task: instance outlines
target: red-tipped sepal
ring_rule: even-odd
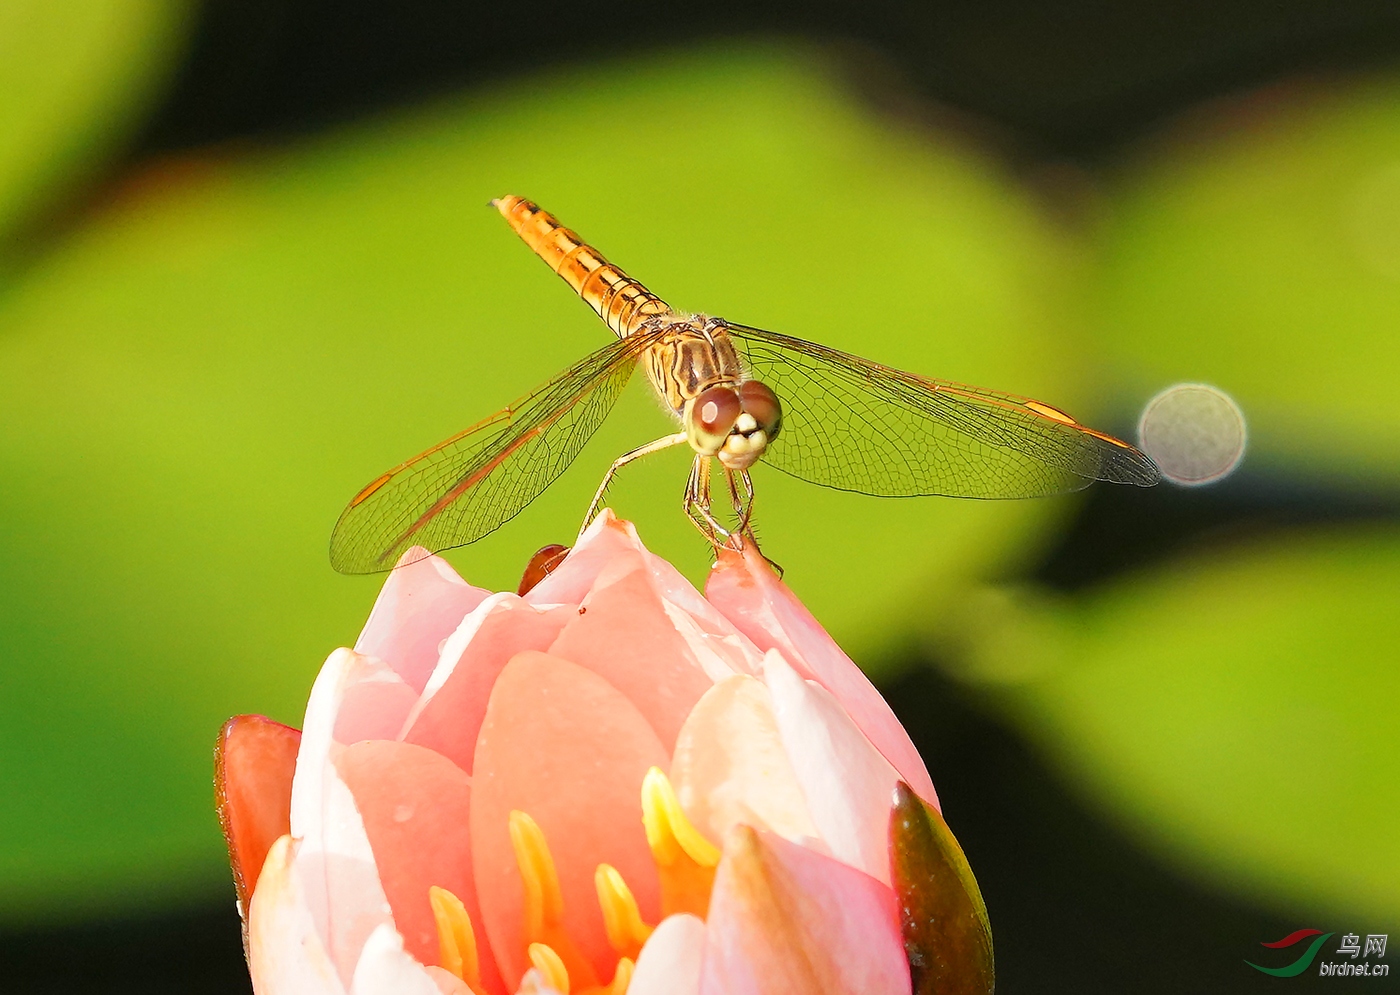
[[[230,718],[221,729],[215,748],[216,808],[227,845],[241,914],[246,918],[249,899],[271,846],[279,837],[289,833],[292,780],[302,733],[260,715],[243,715]]]
[[[910,965],[914,995],[990,995],[994,989],[994,967],[991,929],[980,891],[965,855],[937,809],[925,804],[903,781],[896,787],[890,825],[891,878],[899,903],[903,941]]]

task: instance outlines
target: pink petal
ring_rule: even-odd
[[[701,991],[706,995],[813,995],[817,993],[858,993],[864,995],[910,995],[911,977],[900,938],[895,897],[891,889],[857,870],[775,836],[740,826],[731,833],[717,874],[708,917]]]
[[[297,846],[291,835],[280,837],[269,851],[251,901],[248,916],[248,961],[253,986],[258,995],[345,995],[345,989],[321,940],[305,896],[303,883],[293,870]]]
[[[384,660],[416,691],[421,692],[438,659],[438,646],[490,592],[469,585],[440,557],[430,555],[419,546],[405,552],[384,585],[355,647],[357,652]]]
[[[722,644],[731,648],[724,654],[731,657],[731,666],[736,672],[757,674],[760,670],[761,652],[668,561],[643,549],[644,561],[651,576],[653,587],[664,600],[692,618],[699,629]]]
[[[403,740],[430,748],[453,761],[466,772],[472,772],[478,734],[486,712],[491,689],[508,660],[524,650],[546,650],[577,611],[569,606],[542,608],[528,604],[512,594],[498,594],[486,600],[466,618],[444,645],[442,659],[427,687],[425,698],[410,715]]]
[[[521,810],[532,816],[544,832],[557,868],[565,905],[564,926],[601,977],[610,979],[616,956],[607,942],[594,884],[595,867],[605,861],[618,869],[637,898],[644,918],[655,922],[659,909],[659,884],[641,821],[640,785],[649,766],[668,767],[668,753],[640,712],[616,689],[586,668],[542,653],[525,652],[510,661],[495,684],[477,745],[471,820],[474,868],[485,931],[507,985],[516,985],[528,967],[522,928],[522,887],[507,829],[510,810]]]
[[[663,919],[641,950],[627,995],[698,995],[706,932],[704,922],[694,915],[677,914]]]
[[[639,546],[636,550],[626,550],[614,556],[596,576],[588,597],[593,597],[634,570],[642,574],[651,592],[650,598],[660,605],[671,624],[685,641],[691,654],[712,683],[737,673],[760,674],[762,654],[669,563]]]
[[[592,588],[599,573],[619,554],[642,551],[643,547],[631,523],[617,519],[611,509],[604,509],[579,538],[578,542],[557,568],[526,594],[525,599],[535,605],[558,604],[579,604]]]
[[[436,984],[440,995],[474,995],[464,981],[440,967],[434,966],[428,966],[426,970]]]
[[[760,680],[738,674],[712,687],[697,703],[680,732],[673,757],[670,776],[682,806],[696,827],[711,840],[723,840],[732,827],[740,823],[773,831],[794,842],[817,835],[802,789],[784,746],[772,707],[771,694]]]
[[[476,929],[482,920],[473,885],[470,840],[470,779],[457,765],[432,751],[406,743],[378,740],[359,743],[340,752],[335,765],[356,799],[403,948],[421,964],[436,965],[439,959],[438,932],[427,894],[431,885],[446,888],[462,900]],[[491,992],[505,991],[488,951],[480,951],[483,985]]]
[[[922,799],[938,806],[937,796],[923,760],[904,729],[879,692],[751,547],[742,554],[723,551],[706,584],[706,597],[762,651],[778,649],[803,676],[817,681],[835,696],[860,729]]]
[[[671,623],[689,647],[699,666],[710,682],[716,682],[737,674],[756,676],[761,673],[762,655],[753,644],[716,613],[711,612],[718,620],[720,626],[712,626],[709,618],[694,615],[671,601],[663,599],[662,605]]]
[[[396,738],[419,696],[387,663],[372,657],[358,657],[346,680],[334,723],[333,738],[338,743],[353,743],[361,740]]]
[[[353,976],[350,995],[440,995],[440,988],[426,969],[405,951],[402,939],[392,926],[384,925],[375,930],[367,940]]]
[[[814,682],[802,680],[777,651],[770,651],[765,658],[765,681],[773,698],[773,709],[781,739],[820,836],[834,857],[888,884],[890,879],[888,828],[893,791],[900,779],[898,773],[874,748],[830,692]]]
[[[652,589],[668,608],[668,613],[685,615],[687,627],[695,632],[685,634],[697,653],[723,658],[726,671],[758,673],[761,653],[668,562],[645,549],[630,522],[618,519],[606,508],[590,526],[560,566],[527,594],[526,600],[533,604],[567,603],[577,605],[584,601],[591,591],[626,572],[629,567],[619,567],[619,560],[641,564],[650,578]]]
[[[639,554],[618,555],[599,575],[598,582],[548,652],[588,668],[615,687],[643,714],[669,753],[689,711],[713,683],[701,667],[689,644],[673,625]]]
[[[278,838],[290,832],[290,801],[292,781],[301,732],[262,716],[246,715],[229,719],[221,731],[216,748],[215,780],[217,809],[229,853],[241,915],[246,918],[248,902],[270,848]]]

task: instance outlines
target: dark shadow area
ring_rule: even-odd
[[[1089,489],[1078,515],[1068,524],[1031,578],[1066,593],[1112,579],[1114,575],[1147,567],[1154,563],[1197,552],[1215,554],[1281,531],[1318,526],[1368,523],[1400,524],[1400,494],[1334,480],[1284,478],[1253,471],[1246,465],[1239,473],[1216,484],[1189,489],[1165,483],[1149,488],[1097,485]]]
[[[22,995],[249,995],[251,988],[241,946],[241,932],[230,883],[229,894],[210,901],[209,906],[170,911],[145,919],[93,921],[62,928],[9,930],[0,934],[0,991]]]
[[[543,67],[722,37],[776,35],[867,47],[908,87],[921,96],[987,117],[1012,131],[1033,153],[1080,159],[1100,157],[1162,116],[1219,93],[1300,73],[1324,73],[1392,64],[1400,53],[1400,5],[1380,0],[1150,0],[1127,5],[1090,0],[993,0],[983,3],[813,0],[666,4],[619,0],[605,9],[550,0],[527,0],[509,5],[462,4],[448,0],[413,0],[392,4],[361,0],[205,0],[190,57],[138,151],[143,154],[236,139],[303,133],[377,109],[445,93],[462,85],[532,72]]]
[[[1337,980],[1306,975],[1284,979],[1263,975],[1246,965],[1245,958],[1273,967],[1295,960],[1296,952],[1261,948],[1303,927],[1332,931],[1350,927],[1345,923],[1299,922],[1205,889],[1172,873],[1076,796],[1015,732],[971,705],[963,691],[923,661],[882,689],[924,756],[937,787],[946,820],[962,844],[982,890],[994,931],[998,993],[1008,995],[1064,993],[1068,995],[1224,995],[1244,992],[1321,990]],[[1390,979],[1345,979],[1369,990],[1394,990]]]

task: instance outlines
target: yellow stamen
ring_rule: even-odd
[[[579,995],[625,995],[630,985],[635,969],[634,960],[624,957],[619,959],[612,982],[607,985],[584,989]]]
[[[514,809],[509,816],[509,832],[522,882],[524,895],[523,912],[524,940],[531,950],[538,944],[559,962],[561,971],[567,966],[566,981],[569,976],[584,990],[597,985],[596,971],[579,950],[563,926],[564,903],[555,865],[542,829],[527,813]],[[568,988],[555,986],[559,991],[567,993]]]
[[[529,945],[528,955],[532,965],[552,988],[564,995],[569,995],[570,991],[569,975],[560,956],[547,944],[535,942]]]
[[[707,914],[709,897],[721,851],[701,835],[685,814],[666,775],[658,768],[653,767],[645,774],[641,794],[644,826],[648,842],[658,869],[661,884],[663,917],[680,912],[687,912],[703,917]]]
[[[619,960],[612,983],[606,990],[606,995],[625,995],[631,981],[634,971],[634,960],[624,957]]]
[[[642,920],[636,900],[620,873],[612,865],[600,864],[595,871],[595,885],[608,939],[614,950],[625,958],[635,958],[654,929]]]
[[[562,916],[563,905],[562,896],[555,866],[542,830],[528,814],[514,809],[509,816],[509,833],[524,886],[525,900],[524,904],[527,939],[543,936],[547,926],[557,924]]]
[[[440,966],[465,982],[474,989],[480,984],[479,961],[472,923],[462,902],[452,892],[437,886],[430,886],[429,897],[438,932],[440,956]]]
[[[642,788],[643,819],[649,844],[658,860],[665,859],[670,862],[677,858],[673,847],[678,847],[692,860],[703,867],[715,867],[719,862],[721,851],[701,835],[685,814],[667,776],[658,768],[652,766],[645,776]]]

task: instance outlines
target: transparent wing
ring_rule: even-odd
[[[830,487],[881,496],[939,495],[978,498],[1016,498],[1047,495],[1080,489],[1096,479],[1149,487],[1161,478],[1157,467],[1148,457],[1126,443],[1081,425],[1051,406],[1020,396],[917,376],[814,343],[742,325],[730,325],[730,332],[753,377],[769,384],[783,404],[783,425],[763,461],[798,478]]]
[[[501,411],[391,470],[366,486],[342,512],[331,537],[330,556],[334,569],[347,574],[370,573],[391,569],[404,551],[417,544],[434,552],[476,541],[505,523],[538,496],[567,468],[605,418],[633,372],[639,356],[657,337],[647,333],[612,342]]]

